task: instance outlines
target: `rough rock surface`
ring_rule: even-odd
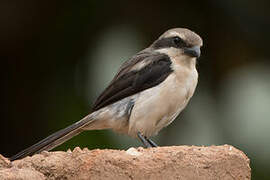
[[[162,147],[147,149],[141,148],[131,148],[127,150],[92,150],[76,148],[72,151],[64,152],[59,151],[55,152],[46,152],[22,159],[11,162],[7,159],[0,155],[0,180],[23,180],[34,179],[32,180],[55,179],[115,179],[119,180],[124,179],[145,179],[149,180],[166,179],[179,179],[183,180],[188,179],[238,179],[251,179],[251,170],[249,166],[249,159],[242,151],[228,145],[222,146],[199,147],[195,146],[180,146]]]

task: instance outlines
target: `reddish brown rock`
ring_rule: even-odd
[[[145,179],[149,180],[154,179],[179,179],[183,180],[188,179],[238,179],[236,180],[244,179],[246,180],[251,179],[251,171],[249,165],[249,159],[244,153],[229,145],[222,146],[199,147],[193,146],[183,146],[161,147],[148,149],[138,148],[131,148],[126,151],[122,150],[92,150],[76,148],[71,152],[45,152],[10,163],[7,159],[0,157],[0,179],[6,180],[9,179],[21,179],[23,180],[30,179],[115,179],[119,180],[124,179]]]

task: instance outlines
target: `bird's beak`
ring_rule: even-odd
[[[201,52],[200,51],[200,47],[198,46],[194,46],[189,48],[184,48],[184,54],[185,54],[191,57],[196,57],[196,58],[200,57]]]

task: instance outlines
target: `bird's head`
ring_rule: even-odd
[[[192,31],[188,29],[182,28],[175,28],[167,31],[160,36],[151,46],[155,51],[162,52],[167,54],[171,54],[173,56],[184,55],[193,58],[198,58],[200,55],[200,48],[203,44],[201,37]]]

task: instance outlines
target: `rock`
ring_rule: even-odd
[[[10,168],[8,169],[0,170],[0,179],[3,180],[45,180],[46,178],[43,174],[35,170],[30,169],[26,168],[22,169],[16,168]]]
[[[249,166],[249,159],[242,151],[228,145],[222,146],[199,147],[193,146],[180,146],[162,147],[146,149],[142,148],[131,148],[126,151],[122,150],[92,150],[76,148],[71,152],[63,152],[59,151],[55,152],[43,152],[39,154],[19,160],[13,161],[11,164],[6,158],[3,162],[3,157],[0,156],[0,179],[6,180],[9,179],[32,179],[39,180],[48,179],[52,180],[57,179],[115,179],[119,180],[124,179],[145,179],[149,180],[166,179],[229,179],[244,179],[246,180],[251,179],[251,170]]]
[[[11,167],[11,163],[10,163],[9,159],[6,158],[0,154],[0,169],[4,168]]]

